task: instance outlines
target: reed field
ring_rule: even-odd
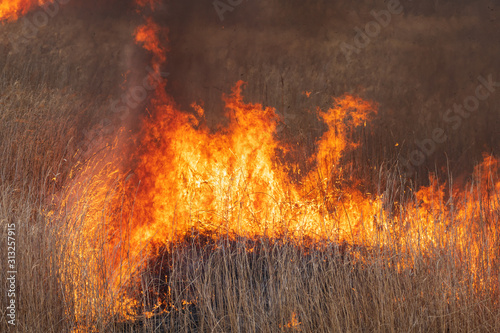
[[[220,20],[212,5],[192,0],[136,9],[132,2],[86,3],[76,1],[67,5],[31,38],[14,48],[13,42],[22,36],[23,19],[0,22],[0,228],[1,332],[500,332],[500,131],[500,86],[486,87],[481,78],[500,81],[495,5],[487,1],[401,3],[404,9],[362,52],[347,63],[340,49],[341,42],[352,42],[356,27],[370,21],[370,10],[384,10],[384,1],[370,1],[304,4],[298,1],[243,2]],[[444,114],[480,90],[489,94],[454,130]],[[426,139],[436,137],[436,128],[448,136],[408,172],[408,160]],[[130,104],[130,95],[139,90],[145,94]],[[15,320],[8,307],[15,300]]]

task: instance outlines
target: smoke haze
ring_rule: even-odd
[[[375,166],[384,161],[405,158],[417,148],[417,143],[432,137],[433,129],[442,128],[447,135],[447,140],[436,148],[418,169],[423,171],[445,166],[447,157],[457,171],[469,170],[484,151],[499,153],[500,125],[499,107],[500,89],[481,102],[477,110],[461,122],[457,130],[451,129],[454,123],[444,120],[447,110],[475,93],[479,75],[500,82],[498,1],[401,1],[402,13],[391,15],[390,23],[371,38],[369,44],[347,58],[342,48],[343,43],[354,45],[358,29],[364,30],[367,23],[375,21],[372,11],[379,13],[388,9],[388,1],[321,1],[307,2],[295,0],[244,1],[221,14],[214,7],[214,1],[164,1],[155,9],[155,21],[169,29],[169,52],[165,70],[170,73],[167,89],[184,110],[190,112],[192,102],[204,103],[209,124],[214,127],[222,122],[223,104],[221,97],[240,79],[248,83],[244,93],[246,100],[274,107],[284,123],[278,135],[289,134],[300,144],[312,143],[324,130],[315,113],[317,107],[325,109],[332,105],[332,97],[348,93],[377,102],[381,108],[363,147]],[[105,105],[146,73],[148,55],[133,43],[133,31],[143,21],[129,1],[85,2],[75,0],[60,9],[59,13],[36,32],[36,37],[23,42],[20,47],[29,49],[32,59],[19,59],[13,49],[13,34],[21,39],[25,23],[21,20],[1,25],[0,69],[4,86],[15,82],[31,89],[46,87],[67,89]],[[89,124],[111,113],[104,108],[104,112],[88,118]]]

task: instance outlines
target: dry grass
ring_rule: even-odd
[[[155,325],[162,331],[273,332],[282,331],[327,332],[367,331],[371,332],[406,331],[456,332],[461,331],[494,331],[499,328],[494,309],[496,301],[491,295],[475,293],[467,282],[472,277],[449,251],[441,249],[442,253],[415,257],[414,267],[399,271],[394,268],[399,253],[378,248],[355,248],[328,244],[322,249],[305,249],[285,240],[272,241],[264,239],[253,241],[239,239],[234,242],[221,241],[199,247],[189,242],[179,244],[168,254],[162,254],[164,268],[159,270],[168,274],[162,284],[157,283],[158,267],[152,270],[155,274],[144,276],[144,284],[150,283],[152,291],[159,286],[168,293],[172,308],[168,314],[156,318]]]
[[[119,295],[102,294],[102,284],[111,283],[105,280],[97,283],[94,277],[107,268],[104,256],[105,239],[94,242],[95,257],[84,257],[75,262],[74,249],[87,249],[89,238],[79,233],[86,222],[88,209],[102,209],[102,219],[97,221],[92,238],[97,240],[105,226],[107,210],[86,205],[72,207],[78,211],[66,211],[61,215],[52,215],[56,210],[62,184],[70,184],[71,157],[75,152],[72,142],[75,111],[61,105],[72,97],[64,95],[57,99],[46,94],[28,95],[7,93],[1,101],[11,113],[2,118],[2,177],[0,214],[2,225],[0,245],[5,248],[6,223],[16,223],[18,275],[17,332],[63,332],[85,327],[104,332],[226,332],[230,331],[253,332],[299,331],[303,332],[416,331],[448,332],[471,331],[491,332],[500,330],[498,295],[499,267],[496,258],[487,250],[499,248],[497,232],[498,212],[490,211],[485,203],[479,201],[472,206],[479,216],[489,217],[483,226],[461,240],[478,247],[479,254],[458,252],[455,246],[453,228],[443,238],[440,244],[422,251],[402,247],[400,242],[369,247],[330,243],[301,245],[285,237],[281,239],[216,239],[194,232],[183,241],[172,245],[159,247],[157,256],[150,258],[141,273],[140,282],[127,291],[136,298],[140,316],[131,322],[112,316],[122,300]],[[85,202],[102,189],[98,181],[91,180],[84,188],[80,202]],[[73,295],[82,291],[88,298],[76,303]],[[2,260],[0,278],[5,282],[7,270]],[[31,103],[44,106],[38,113],[29,108]],[[9,329],[3,316],[0,327],[3,332]],[[153,308],[159,298],[163,303],[160,308]],[[412,263],[402,269],[397,263]],[[2,309],[6,306],[2,297]]]
[[[110,212],[103,201],[96,206],[87,205],[102,187],[97,176],[86,183],[74,175],[75,171],[99,169],[100,164],[84,165],[81,153],[82,127],[91,127],[102,115],[103,101],[89,102],[89,96],[113,94],[116,73],[106,72],[105,84],[99,84],[99,73],[105,67],[96,61],[81,75],[77,63],[88,64],[87,55],[78,50],[68,54],[80,54],[83,58],[63,60],[70,75],[60,81],[58,58],[41,59],[29,52],[5,58],[0,98],[0,255],[5,256],[8,223],[16,223],[17,296],[17,327],[7,326],[5,294],[0,299],[0,331],[37,332],[66,332],[83,328],[104,332],[299,332],[489,332],[500,331],[499,284],[500,279],[498,223],[500,215],[480,199],[468,198],[477,219],[471,222],[478,227],[460,239],[478,251],[457,251],[453,216],[434,212],[438,222],[450,226],[437,245],[424,250],[402,245],[398,241],[366,247],[361,244],[350,246],[344,243],[300,244],[285,237],[279,239],[213,238],[196,232],[175,245],[158,245],[156,256],[145,262],[137,283],[127,287],[124,294],[103,293],[103,285],[111,283],[105,273],[110,266],[105,257],[107,240],[102,237]],[[395,193],[387,206],[414,200],[411,195],[403,195],[406,187],[387,176],[380,183],[382,192]],[[133,320],[123,320],[114,314],[123,304],[123,294],[135,297],[139,316]],[[80,190],[79,205],[62,206],[63,190],[73,183]],[[6,260],[0,259],[0,283],[4,284],[7,277]],[[271,68],[268,72],[274,75],[268,82],[279,90],[278,70]],[[88,221],[90,208],[102,212],[100,219]],[[89,223],[95,223],[92,233],[83,235],[80,230]],[[372,155],[361,155],[358,164],[369,164]],[[299,82],[292,73],[284,75],[287,82]],[[381,147],[369,153],[385,157]],[[430,121],[418,126],[433,128],[434,124]],[[453,146],[470,137],[465,133]],[[87,296],[83,300],[75,301],[75,294]],[[313,128],[309,115],[302,120]],[[160,308],[153,308],[159,298],[163,302]],[[277,92],[269,100],[282,98]],[[23,60],[32,67],[22,68]],[[105,155],[97,155],[96,160],[105,159]],[[391,142],[392,138],[385,137],[382,142]],[[313,142],[314,138],[305,138],[304,142]],[[88,256],[76,256],[79,250]],[[294,107],[299,103],[286,100]],[[94,241],[89,251],[89,238]],[[409,103],[398,98],[397,103]],[[74,89],[63,89],[67,84]]]

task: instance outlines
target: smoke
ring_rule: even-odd
[[[493,80],[500,81],[500,65],[497,60],[499,22],[497,18],[498,5],[491,1],[400,1],[402,13],[392,15],[388,24],[372,31],[369,43],[347,58],[342,48],[343,43],[354,46],[358,31],[364,32],[369,22],[377,22],[374,14],[389,10],[388,5],[398,5],[396,1],[269,1],[219,1],[227,5],[216,9],[213,2],[187,1],[172,3],[160,21],[170,28],[171,51],[168,57],[168,70],[171,74],[168,89],[185,110],[194,101],[204,101],[210,121],[215,125],[221,121],[222,108],[221,93],[227,92],[239,78],[249,83],[244,95],[248,101],[275,107],[286,124],[282,127],[285,132],[317,137],[323,129],[314,112],[317,107],[325,108],[331,104],[331,97],[348,92],[380,103],[380,116],[372,125],[374,132],[364,146],[374,166],[388,160],[408,160],[422,141],[431,138],[436,128],[445,130],[447,140],[438,143],[431,154],[424,153],[424,161],[417,160],[413,168],[422,172],[445,166],[448,161],[459,172],[470,169],[483,151],[498,152],[500,135],[497,129],[500,122],[498,111],[500,91],[492,93],[456,130],[445,119],[446,112],[474,93],[479,82],[477,77],[491,75]]]
[[[484,151],[499,153],[500,125],[498,110],[500,91],[491,93],[468,117],[463,117],[458,129],[453,128],[456,123],[446,121],[446,113],[475,93],[479,76],[500,82],[498,1],[400,1],[401,14],[391,14],[390,22],[385,26],[377,21],[376,15],[388,10],[395,1],[318,1],[280,0],[160,1],[152,13],[138,13],[132,1],[93,1],[71,0],[30,38],[23,38],[24,18],[32,20],[33,11],[22,19],[2,25],[0,63],[3,84],[15,82],[34,89],[41,86],[72,90],[83,96],[102,98],[107,103],[140,86],[150,62],[149,54],[133,43],[133,33],[147,15],[152,14],[156,23],[169,30],[168,40],[160,41],[168,47],[167,60],[162,72],[169,72],[167,89],[183,110],[191,111],[192,101],[204,105],[209,124],[215,127],[223,121],[222,93],[228,93],[239,79],[248,82],[244,95],[247,101],[274,107],[281,118],[278,135],[311,148],[325,129],[315,109],[331,107],[332,98],[348,93],[377,102],[380,107],[378,118],[370,125],[371,131],[363,145],[366,157],[374,167],[390,160],[408,161],[424,140],[432,139],[434,129],[444,129],[448,139],[439,144],[413,169],[422,172],[451,164],[458,171],[469,171]],[[368,43],[361,48],[355,45],[359,32],[366,33],[367,26],[371,29]],[[101,117],[112,117],[113,113],[105,104],[103,113],[89,116],[89,124]],[[342,45],[355,46],[357,51],[347,57]],[[143,112],[145,102],[134,108],[134,112]],[[19,51],[15,53],[13,40],[18,42]],[[380,24],[379,32],[373,22]]]

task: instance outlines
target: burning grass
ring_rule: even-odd
[[[454,186],[451,175],[446,184],[431,176],[430,186],[414,188],[402,181],[397,170],[380,171],[379,193],[358,195],[347,174],[330,173],[329,186],[316,178],[323,173],[321,165],[305,179],[312,179],[307,191],[316,190],[307,202],[322,205],[324,221],[354,223],[340,234],[338,229],[331,234],[310,233],[305,228],[301,234],[282,227],[266,234],[266,228],[250,233],[231,226],[230,211],[242,208],[229,199],[210,215],[227,218],[212,219],[212,224],[205,224],[192,200],[177,201],[177,210],[191,214],[177,216],[178,227],[166,230],[171,237],[164,239],[150,224],[131,212],[139,203],[140,183],[133,182],[136,176],[124,172],[115,164],[123,157],[115,143],[102,148],[84,164],[72,169],[61,164],[65,187],[54,185],[51,166],[70,157],[74,153],[70,146],[40,161],[29,140],[22,140],[21,134],[37,133],[41,143],[55,134],[42,132],[44,127],[31,112],[21,123],[35,126],[32,131],[13,131],[5,139],[4,161],[14,152],[17,169],[8,164],[3,166],[2,221],[18,221],[20,294],[19,320],[21,331],[111,331],[120,332],[265,331],[339,332],[350,331],[494,331],[499,329],[498,202],[498,162],[488,155],[463,187]],[[190,168],[181,167],[179,187],[198,196],[205,194],[183,174]],[[369,200],[376,215],[361,214],[356,218],[356,200]],[[6,130],[18,122],[6,117],[3,121]],[[39,185],[39,176],[29,170],[39,170],[48,181]],[[227,189],[210,184],[215,193],[227,193]],[[342,213],[328,212],[328,207],[340,207]],[[142,234],[145,225],[150,229],[150,239]],[[63,113],[56,117],[63,122],[70,120]],[[291,207],[300,207],[296,202],[284,202]],[[67,133],[62,125],[56,136]],[[138,240],[133,237],[138,230],[142,233]],[[183,217],[194,223],[181,224]],[[50,115],[52,108],[42,109]],[[251,219],[248,225],[259,222]]]
[[[21,123],[35,126],[31,131],[13,131],[3,139],[5,146],[3,160],[16,162],[2,165],[2,221],[16,221],[18,225],[19,297],[19,331],[53,331],[88,330],[126,332],[130,331],[268,331],[395,331],[408,330],[431,331],[495,331],[499,329],[498,312],[498,173],[496,160],[487,156],[464,189],[449,185],[439,184],[435,178],[429,187],[413,190],[399,181],[398,174],[384,173],[379,190],[387,198],[379,208],[386,221],[375,229],[374,238],[369,242],[355,236],[337,240],[283,232],[272,235],[244,235],[231,228],[189,228],[179,232],[175,242],[154,241],[147,246],[131,246],[126,230],[132,221],[122,217],[121,229],[110,229],[120,212],[112,205],[118,197],[125,203],[131,178],[121,176],[110,161],[115,160],[113,145],[102,151],[75,176],[62,164],[59,173],[66,174],[66,184],[73,184],[63,207],[50,206],[48,198],[60,198],[60,186],[53,185],[51,166],[70,157],[71,147],[60,150],[40,161],[29,140],[22,140],[21,135],[38,133],[41,142],[53,137],[53,132],[43,134],[44,123],[37,123],[32,112]],[[10,117],[2,120],[6,130],[19,122]],[[40,184],[40,176],[30,170],[38,170],[48,181]],[[41,108],[50,115],[52,108]],[[66,133],[61,126],[58,135]],[[371,215],[366,221],[373,223]]]
[[[14,20],[23,15],[27,13],[30,9],[37,8],[37,6],[44,5],[52,2],[52,0],[10,0],[4,1],[0,4],[0,21],[5,20]]]
[[[224,95],[226,122],[215,130],[205,125],[205,108],[193,103],[193,112],[181,111],[161,83],[150,97],[139,130],[133,135],[123,130],[113,136],[105,136],[95,148],[83,154],[74,129],[88,116],[78,107],[86,103],[74,95],[41,87],[39,92],[24,91],[17,83],[4,84],[0,104],[7,111],[0,116],[1,163],[0,244],[4,246],[8,223],[17,224],[18,330],[39,332],[84,331],[117,332],[222,332],[443,331],[500,331],[499,203],[500,185],[498,160],[487,153],[468,178],[456,185],[452,174],[430,174],[425,187],[403,177],[393,160],[373,167],[362,156],[363,144],[371,135],[370,122],[377,114],[377,104],[348,94],[333,99],[331,106],[317,113],[324,124],[323,134],[310,140],[313,144],[305,161],[294,160],[295,148],[277,139],[276,130],[279,120],[274,109],[243,101],[243,82],[237,82],[231,93]],[[148,19],[146,25],[136,29],[136,41],[154,54],[152,67],[158,70],[166,58],[158,37],[162,30]],[[0,278],[5,281],[8,270],[2,260]],[[9,329],[5,320],[0,321],[1,331]],[[5,298],[0,298],[0,305],[6,309]],[[373,185],[366,180],[378,177]]]
[[[283,331],[324,332],[409,330],[413,329],[429,331],[458,331],[476,329],[491,330],[496,323],[484,321],[484,308],[495,308],[496,298],[486,291],[480,297],[469,283],[471,277],[460,261],[445,249],[436,250],[435,254],[415,256],[412,267],[401,270],[396,268],[406,255],[394,249],[328,243],[305,246],[284,238],[276,239],[212,239],[196,234],[168,248],[161,249],[150,265],[146,266],[142,281],[145,301],[155,302],[158,298],[163,301],[162,314],[151,317],[162,331],[261,331],[268,332]]]

